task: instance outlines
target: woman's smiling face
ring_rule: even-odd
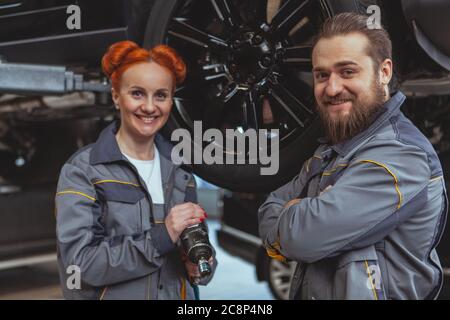
[[[164,125],[167,121],[173,104],[174,80],[173,76],[169,70],[154,62],[143,62],[130,67],[123,73],[118,90],[112,89],[112,95],[114,103],[119,107],[121,116],[121,129],[127,134],[137,140],[147,140],[155,135]]]

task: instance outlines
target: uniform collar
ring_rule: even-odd
[[[121,160],[125,160],[125,158],[120,150],[115,136],[120,126],[120,122],[117,120],[112,123],[105,128],[100,134],[98,139],[94,144],[90,156],[90,163],[93,165],[100,164],[109,163]],[[161,156],[170,161],[171,157],[171,153],[173,146],[164,138],[158,133],[155,137],[155,144]]]
[[[369,127],[352,138],[350,139],[331,146],[332,149],[337,152],[340,156],[344,156],[362,141],[372,135],[387,121],[392,117],[400,113],[401,112],[400,108],[404,102],[406,98],[402,92],[398,91],[387,101],[383,105],[376,118]],[[318,143],[325,144],[330,140],[326,137],[322,137],[318,139]]]

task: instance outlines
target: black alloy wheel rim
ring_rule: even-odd
[[[174,107],[176,120],[185,128],[193,130],[194,121],[202,121],[203,130],[216,128],[224,132],[227,128],[243,132],[248,129],[279,129],[280,148],[288,146],[290,142],[307,131],[316,117],[312,87],[311,42],[320,25],[330,14],[324,1],[310,0],[260,0],[256,1],[228,0],[219,0],[197,1],[189,0],[180,2],[175,8],[166,33],[166,43],[176,49],[185,60],[188,67],[188,77],[184,84],[175,92]],[[266,139],[271,139],[275,135],[268,134]]]

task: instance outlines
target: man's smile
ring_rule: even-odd
[[[339,101],[335,101],[326,103],[327,107],[327,110],[330,112],[334,112],[346,110],[350,110],[348,109],[351,108],[352,104],[352,101],[350,100],[337,100]]]

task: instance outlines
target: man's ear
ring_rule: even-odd
[[[393,72],[393,63],[391,59],[386,59],[381,63],[380,70],[380,83],[384,85],[388,85],[392,78]]]

